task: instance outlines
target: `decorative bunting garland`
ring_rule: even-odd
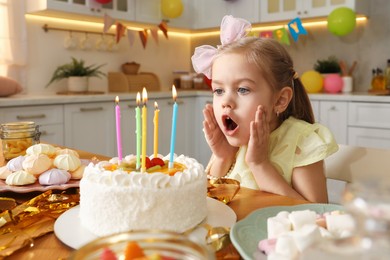
[[[281,43],[288,45],[290,45],[290,41],[288,35],[288,33],[285,27],[281,27],[281,28],[271,31],[264,31],[260,32],[259,37],[266,38],[273,38],[277,40]],[[298,40],[299,35],[307,35],[307,32],[303,26],[302,23],[301,19],[297,17],[289,22],[287,25],[291,35],[295,42]]]
[[[114,23],[116,26],[116,43],[118,44],[122,37],[126,34],[129,42],[130,46],[133,46],[135,39],[135,35],[137,32],[139,36],[144,49],[145,49],[147,44],[148,38],[148,32],[150,32],[153,38],[157,44],[159,43],[158,34],[158,30],[162,31],[166,39],[168,39],[168,29],[167,22],[163,21],[155,27],[151,28],[146,28],[143,30],[133,30],[129,29],[121,23],[117,21],[108,15],[106,13],[104,16],[104,22],[103,33],[107,33]]]

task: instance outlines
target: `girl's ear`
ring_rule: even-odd
[[[287,86],[283,88],[282,89],[279,93],[275,104],[275,111],[277,114],[282,113],[286,110],[293,96],[293,90],[291,87],[287,87]]]

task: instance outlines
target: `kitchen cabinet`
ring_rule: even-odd
[[[170,18],[164,17],[161,11],[161,0],[147,0],[149,1],[141,0],[132,0],[135,1],[135,21],[139,22],[144,23],[158,24],[164,19],[168,20],[168,26],[178,28],[184,28],[188,29],[192,27],[194,17],[193,6],[195,2],[191,0],[181,0],[183,4],[183,11],[182,15],[176,18]]]
[[[260,3],[260,22],[268,22],[288,20],[296,18],[297,17],[304,18],[327,17],[335,8],[342,7],[346,7],[350,8],[356,12],[362,14],[367,14],[368,10],[369,1],[361,0],[288,0],[290,1],[282,0],[261,0]]]
[[[212,0],[197,0],[193,7],[195,12],[194,29],[202,29],[207,28],[220,27],[223,16],[230,14],[236,17],[241,17],[253,23],[257,23],[259,20],[259,3],[262,1],[256,0],[234,1]]]
[[[319,122],[329,128],[333,134],[338,144],[347,144],[347,106],[347,102],[341,101],[340,102],[334,101],[321,101],[319,105]]]
[[[135,0],[112,0],[112,2],[108,4],[100,5],[93,1],[85,0],[35,0],[33,1],[26,1],[27,5],[27,13],[41,14],[58,17],[65,17],[71,14],[77,18],[85,20],[85,15],[98,18],[101,20],[104,14],[105,13],[116,19],[131,21],[135,21]]]
[[[63,105],[46,105],[44,106],[31,106],[9,107],[0,109],[0,123],[14,122],[31,121],[35,122],[39,127],[41,134],[40,140],[44,142],[60,145],[64,145],[63,118]]]
[[[115,115],[113,102],[91,102],[93,103],[73,104],[64,104],[64,120],[65,142],[65,146],[72,148],[93,152],[99,154],[110,156],[117,156],[116,149]]]
[[[198,140],[194,143],[195,153],[195,157],[193,157],[199,161],[204,167],[206,167],[210,159],[211,155],[212,154],[208,144],[205,138],[203,130],[203,123],[204,119],[203,112],[202,112],[206,104],[212,104],[213,100],[212,96],[208,97],[201,96],[196,99],[196,108],[194,126],[195,132],[195,136],[194,140]]]
[[[191,157],[195,157],[194,144],[196,143],[194,126],[195,110],[194,111],[195,103],[195,98],[191,97],[177,98],[177,100],[178,108],[177,123],[176,130],[175,153],[179,155],[183,154]],[[160,109],[159,120],[159,153],[166,156],[170,151],[172,115],[173,103],[172,98],[162,98],[156,100]],[[149,131],[149,140],[151,140],[148,149],[153,153],[153,131]],[[149,122],[153,122],[153,115],[149,121]]]
[[[349,126],[348,131],[348,143],[352,145],[377,148],[390,149],[390,104],[386,103],[355,102],[351,102],[349,105],[349,118],[348,122]]]

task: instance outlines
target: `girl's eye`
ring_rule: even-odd
[[[249,93],[249,89],[241,87],[239,88],[238,88],[237,92],[241,94],[245,94]]]
[[[223,92],[223,90],[221,89],[214,89],[213,93],[217,95],[221,95]]]

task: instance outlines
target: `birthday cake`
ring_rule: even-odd
[[[117,157],[107,161],[102,161],[95,164],[91,163],[86,167],[80,183],[80,216],[81,225],[97,236],[103,236],[126,231],[148,229],[158,229],[179,232],[183,232],[195,226],[207,216],[207,178],[203,166],[194,159],[183,155],[175,156],[173,168],[168,167],[168,157],[151,159],[146,158],[146,172],[135,171],[135,155],[126,156],[119,164]]]

